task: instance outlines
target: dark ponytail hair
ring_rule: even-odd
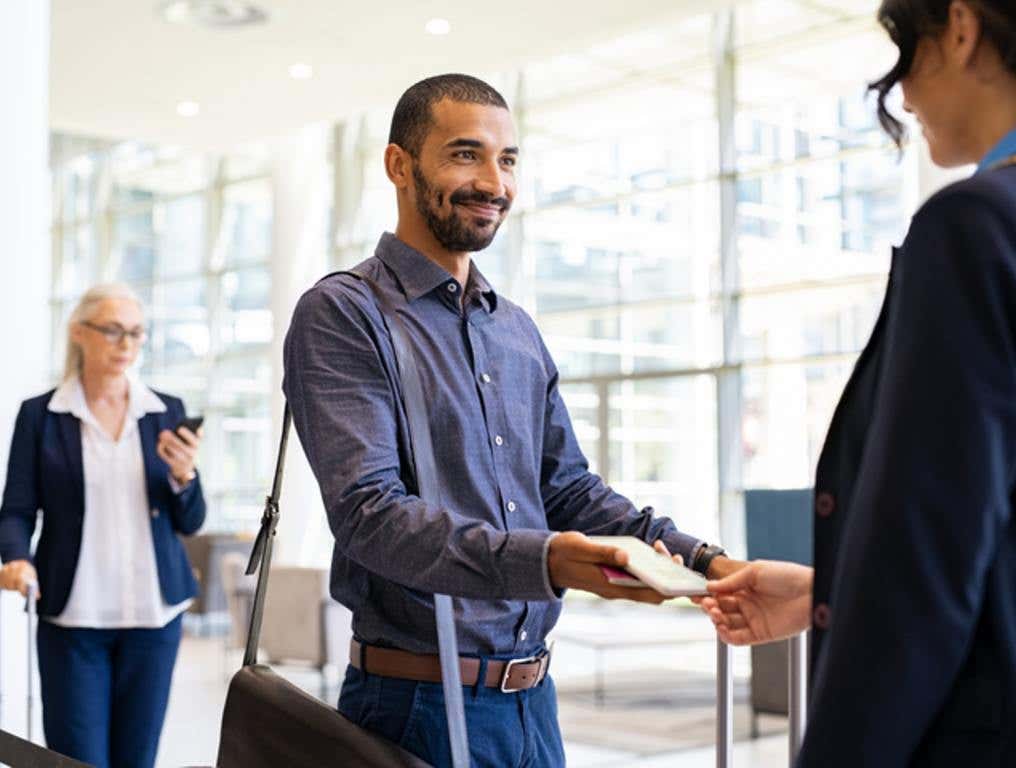
[[[912,66],[919,40],[926,36],[939,34],[947,25],[952,0],[883,0],[877,15],[879,22],[899,50],[898,60],[891,70],[881,78],[867,87],[878,94],[878,120],[886,132],[899,147],[905,136],[905,127],[886,107],[887,96],[894,86],[908,75]],[[1016,76],[1016,3],[1012,0],[965,0],[978,16],[981,24],[981,38],[995,47],[1007,69]]]

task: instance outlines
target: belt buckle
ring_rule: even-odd
[[[509,660],[506,664],[502,677],[500,688],[501,692],[506,693],[518,692],[525,689],[509,687],[508,683],[511,671],[516,664],[540,663],[540,670],[537,674],[538,677],[549,665],[551,654],[553,650],[553,642],[550,647],[541,653],[528,657]]]

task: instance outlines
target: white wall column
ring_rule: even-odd
[[[51,252],[49,235],[48,110],[49,24],[49,0],[6,0],[0,3],[0,101],[7,106],[0,124],[0,283],[5,288],[0,306],[0,346],[9,360],[0,379],[0,475],[5,481],[10,439],[19,402],[49,386]],[[7,593],[0,601],[0,659],[4,699],[4,728],[23,735],[25,731],[25,674],[27,654],[23,601]]]
[[[271,268],[272,286],[271,306],[274,320],[274,337],[272,347],[273,384],[272,406],[273,420],[273,450],[278,445],[284,400],[281,388],[283,373],[283,344],[297,299],[317,280],[327,272],[328,229],[328,197],[319,193],[331,184],[326,160],[333,132],[330,125],[313,125],[292,136],[278,140],[272,148],[273,240]],[[281,513],[276,553],[276,561],[292,564],[323,566],[328,563],[332,537],[328,529],[318,487],[294,430],[290,440],[280,507]]]

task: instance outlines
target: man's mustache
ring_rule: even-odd
[[[450,203],[454,205],[476,203],[498,206],[502,212],[507,211],[510,207],[511,203],[507,197],[492,197],[491,195],[477,191],[460,190],[453,193],[449,199]]]

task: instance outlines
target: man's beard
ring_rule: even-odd
[[[416,193],[416,203],[418,211],[423,215],[431,232],[442,247],[451,252],[478,252],[489,246],[498,231],[501,221],[496,221],[487,227],[478,227],[471,224],[466,216],[461,216],[455,205],[473,202],[498,205],[506,212],[511,205],[506,197],[495,198],[483,193],[462,188],[448,196],[453,209],[443,218],[439,212],[444,202],[444,194],[433,187],[424,176],[418,167],[414,166],[413,171]]]

